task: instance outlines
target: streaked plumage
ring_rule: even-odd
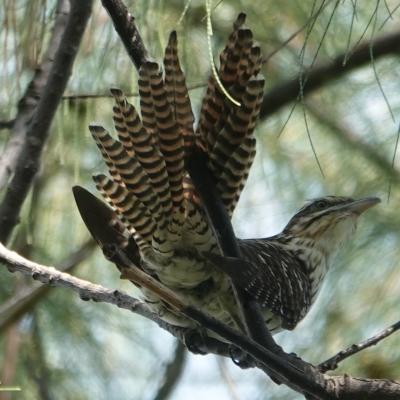
[[[116,214],[113,222],[120,245],[128,251],[133,262],[195,306],[234,327],[243,328],[228,277],[236,281],[251,296],[261,304],[270,330],[293,329],[309,310],[327,270],[332,253],[337,249],[343,237],[354,230],[357,213],[349,206],[357,204],[350,198],[327,197],[303,208],[289,223],[282,233],[271,238],[238,240],[244,259],[250,262],[246,268],[235,268],[235,264],[215,263],[206,254],[218,254],[217,244],[191,180],[185,169],[185,162],[195,147],[207,154],[208,165],[227,211],[231,216],[238,201],[255,154],[255,139],[253,134],[263,94],[264,79],[258,75],[261,67],[260,48],[254,44],[251,31],[243,26],[245,18],[244,14],[240,14],[220,58],[219,75],[224,86],[233,97],[241,103],[240,107],[233,105],[222,92],[212,75],[209,80],[196,127],[184,76],[178,58],[176,32],[171,33],[165,53],[163,72],[155,62],[144,62],[139,72],[140,115],[117,88],[112,90],[115,101],[113,118],[118,141],[101,126],[91,125],[90,130],[111,175],[100,174],[93,177],[97,188]],[[191,325],[190,321],[173,313],[153,294],[142,287],[144,296],[150,307],[171,323],[186,326]],[[88,207],[80,207],[81,212],[90,212]],[[82,203],[88,199],[83,194]]]

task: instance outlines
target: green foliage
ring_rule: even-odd
[[[371,46],[371,63],[331,83],[304,99],[300,98],[292,114],[291,104],[258,125],[258,155],[234,218],[236,231],[240,237],[268,236],[278,232],[304,200],[324,194],[362,195],[380,195],[386,201],[363,217],[356,237],[340,254],[311,313],[294,332],[280,334],[278,340],[285,348],[317,363],[350,344],[361,340],[396,321],[400,289],[399,254],[399,183],[390,178],[391,161],[395,150],[400,110],[398,57],[389,57],[375,61]],[[42,398],[38,376],[43,379],[50,398],[77,399],[150,399],[163,372],[159,365],[166,362],[173,340],[149,322],[109,305],[84,303],[68,290],[55,289],[18,322],[19,350],[13,383],[23,386],[22,399]],[[80,49],[66,95],[53,124],[40,175],[25,207],[14,241],[14,247],[26,256],[44,264],[55,265],[79,247],[88,236],[73,201],[71,187],[77,183],[94,191],[91,174],[105,169],[87,129],[88,122],[97,121],[111,129],[112,100],[108,95],[109,87],[116,86],[131,94],[136,93],[136,73],[106,14],[98,1]],[[237,13],[243,10],[249,15],[247,21],[268,60],[263,69],[268,89],[302,73],[306,80],[308,67],[332,60],[340,52],[351,58],[351,48],[360,41],[395,30],[399,20],[396,1],[377,2],[296,0],[243,2],[234,0],[218,2],[212,14],[215,54],[221,49]],[[18,103],[47,46],[54,18],[55,0],[3,1],[0,23],[4,27],[0,34],[0,120],[12,120]],[[204,1],[192,1],[180,22],[186,1],[137,0],[128,3],[151,55],[160,62],[169,30],[178,29],[180,55],[189,86],[205,83],[210,67],[207,51]],[[368,377],[397,378],[400,373],[400,339],[399,335],[343,363],[340,370]],[[212,359],[191,359],[182,383],[173,397],[178,399],[190,393],[192,400],[205,397],[232,398]],[[293,399],[293,393],[266,381],[263,376],[227,366],[227,373],[234,377],[234,386],[239,398],[276,399]],[[76,269],[76,275],[111,288],[120,288],[137,295],[132,285],[119,280],[118,272],[97,252]],[[4,301],[31,281],[2,272],[0,282],[0,302]],[[0,337],[0,366],[5,367],[9,337],[4,331]],[[190,92],[197,108],[204,90],[196,88]],[[311,138],[325,177],[321,175],[310,145]],[[0,147],[7,142],[9,131],[3,130],[0,137]],[[287,39],[298,30],[298,35],[286,44]],[[395,173],[399,175],[399,163],[395,160]],[[193,368],[200,368],[196,378]],[[349,135],[356,141],[350,144]]]

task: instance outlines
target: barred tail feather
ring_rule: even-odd
[[[182,238],[183,238],[182,245],[188,247],[195,247],[199,251],[212,251],[217,249],[217,244],[213,235],[213,233],[204,214],[204,211],[194,203],[188,202],[187,205],[187,211]]]
[[[184,158],[183,139],[180,133],[175,119],[172,113],[171,107],[168,101],[163,79],[162,74],[157,63],[147,62],[141,68],[146,71],[149,76],[155,114],[155,118],[158,134],[158,138],[161,152],[165,159],[168,175],[173,205],[174,209],[178,210],[182,207],[183,193],[182,183],[184,168]]]
[[[99,127],[95,129],[91,125],[91,132],[97,143],[101,145],[104,151],[112,162],[119,175],[120,175],[126,188],[133,192],[154,216],[157,223],[161,229],[166,227],[167,222],[162,213],[160,201],[152,186],[149,178],[139,163],[136,158],[129,157],[127,153],[120,142],[112,138],[110,134],[103,128]]]
[[[228,92],[242,104],[239,108],[229,101],[218,86],[214,76],[210,77],[201,110],[198,125],[194,134],[194,120],[184,74],[179,63],[176,32],[172,32],[165,50],[164,63],[164,76],[157,63],[148,61],[141,66],[139,73],[140,115],[119,89],[110,90],[115,100],[113,119],[119,140],[114,139],[103,127],[91,126],[90,129],[111,174],[111,178],[101,175],[94,177],[97,187],[138,241],[140,248],[147,251],[150,245],[152,251],[161,256],[171,257],[177,249],[194,248],[201,252],[216,250],[216,242],[195,189],[185,169],[185,156],[190,156],[191,149],[198,146],[208,153],[208,165],[216,180],[218,189],[229,214],[233,212],[247,177],[255,152],[255,141],[253,133],[261,102],[264,81],[256,77],[261,67],[260,48],[254,45],[251,31],[244,27],[245,15],[241,13],[235,23],[234,28],[220,57],[219,78]]]
[[[154,144],[151,136],[144,127],[136,110],[127,100],[120,89],[112,89],[111,92],[115,98],[116,104],[113,109],[115,126],[120,140],[130,157],[136,157],[138,161],[149,177],[152,183],[154,189],[158,194],[164,213],[166,219],[170,218],[172,211],[172,203],[168,177],[165,161],[158,148]]]
[[[223,94],[218,86],[214,76],[212,74],[209,79],[207,89],[200,112],[199,123],[196,132],[196,138],[198,143],[207,151],[213,148],[219,131],[224,124],[229,110],[232,106],[226,98],[225,94]],[[237,47],[238,33],[245,21],[245,14],[240,14],[234,24],[234,29],[228,39],[225,47],[220,56],[219,78],[226,89],[229,91],[231,83],[235,81],[236,71],[232,71],[232,59],[238,60],[237,51],[234,49]]]
[[[139,78],[138,83],[140,99],[140,108],[143,126],[151,137],[154,145],[159,146],[158,142],[157,127],[155,115],[154,105],[151,88],[150,82],[150,78],[146,69],[143,64],[139,71]]]
[[[232,215],[238,201],[245,182],[247,179],[250,168],[255,156],[255,138],[246,138],[240,147],[235,150],[225,165],[218,187],[219,191],[220,191],[222,200],[227,210],[229,215]]]
[[[149,244],[151,244],[153,235],[156,229],[156,224],[151,215],[137,197],[136,197],[125,188],[103,174],[98,174],[93,176],[94,181],[98,190],[112,207],[122,218],[129,228],[132,234],[138,233],[140,237]]]
[[[170,35],[164,58],[165,80],[165,88],[168,100],[171,106],[173,114],[177,123],[184,141],[185,149],[188,150],[194,145],[194,133],[193,129],[194,119],[187,87],[184,75],[179,62],[177,47],[177,38],[176,31],[172,31]]]

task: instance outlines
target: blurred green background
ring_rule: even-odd
[[[342,249],[311,312],[294,332],[278,334],[277,341],[288,351],[294,351],[309,361],[318,363],[345,347],[369,336],[400,319],[398,308],[400,297],[399,238],[400,158],[394,158],[400,118],[400,70],[398,52],[375,61],[371,45],[371,60],[366,65],[327,84],[296,104],[292,103],[257,124],[258,153],[243,195],[234,216],[234,226],[238,237],[265,237],[279,232],[305,200],[327,194],[357,196],[378,195],[384,202],[361,217],[356,237]],[[81,301],[72,291],[53,288],[40,296],[40,301],[28,303],[17,320],[0,328],[0,382],[22,386],[22,392],[7,395],[0,392],[0,399],[163,399],[158,391],[164,379],[167,366],[172,360],[183,372],[177,373],[170,399],[260,399],[280,400],[301,398],[292,391],[275,385],[260,372],[240,370],[229,361],[212,356],[183,355],[173,338],[145,319],[108,305]],[[79,183],[94,192],[91,174],[105,169],[86,126],[94,121],[112,128],[112,103],[108,89],[114,86],[135,94],[137,75],[101,3],[96,1],[63,102],[59,108],[44,155],[42,168],[27,202],[11,244],[21,254],[43,264],[59,266],[89,239],[74,203],[70,187]],[[257,0],[247,1],[226,0],[213,3],[213,49],[216,61],[237,14],[241,11],[247,12],[247,21],[268,60],[263,69],[267,90],[294,77],[311,66],[331,62],[340,52],[351,58],[351,48],[362,40],[368,40],[398,30],[400,13],[398,1]],[[46,47],[54,20],[55,0],[2,0],[0,14],[0,121],[7,121],[15,115],[17,105]],[[160,61],[170,30],[178,30],[181,62],[185,71],[193,105],[198,109],[210,68],[207,45],[204,1],[127,0],[151,56]],[[337,371],[367,377],[400,378],[400,335],[394,335],[382,343],[344,362]],[[131,284],[119,280],[118,271],[104,259],[99,249],[91,251],[72,271],[75,275],[110,288],[120,288],[136,296],[138,292]],[[29,278],[10,274],[5,269],[0,272],[0,316],[8,303],[33,285]],[[1,129],[0,144],[2,149],[9,138],[9,130]],[[310,137],[323,172],[322,176],[311,146]],[[297,31],[297,35],[286,44],[288,38]]]

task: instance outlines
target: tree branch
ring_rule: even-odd
[[[139,300],[132,297],[122,291],[109,289],[99,285],[74,277],[67,273],[59,271],[53,267],[44,266],[26,259],[14,252],[7,249],[4,245],[0,243],[0,262],[6,266],[10,272],[20,272],[44,284],[57,287],[62,287],[70,289],[78,293],[82,300],[87,301],[92,300],[95,302],[103,302],[115,305],[120,308],[125,309],[145,317],[157,323],[159,326],[178,338],[182,339],[185,330],[168,324],[161,320],[155,313],[151,312],[145,304]]]
[[[51,288],[52,287],[40,284],[33,283],[28,286],[21,287],[15,294],[0,305],[0,332],[2,331],[26,313],[32,310],[41,299],[48,293]],[[61,262],[57,268],[60,272],[71,272],[75,267],[89,256],[97,246],[95,242],[91,239],[83,244],[78,250],[73,253],[65,260]]]
[[[185,306],[186,312],[191,313],[189,317],[194,319],[204,327],[213,331],[246,351],[257,360],[258,367],[262,369],[273,370],[277,375],[284,374],[284,383],[298,392],[311,394],[315,399],[364,400],[390,400],[398,399],[400,395],[400,382],[383,379],[369,379],[353,378],[349,376],[330,376],[322,374],[309,364],[301,360],[304,370],[287,363],[283,363],[280,357],[247,338],[216,320],[189,306]],[[175,336],[182,339],[186,330],[181,328],[172,326],[161,320],[140,301],[120,291],[108,289],[103,287],[58,271],[51,267],[44,266],[25,259],[14,252],[10,251],[0,244],[0,260],[11,272],[18,271],[43,283],[71,289],[78,293],[83,300],[90,300],[109,303],[138,314],[150,319]]]
[[[400,320],[389,327],[385,329],[373,336],[357,344],[352,345],[346,349],[341,351],[335,355],[323,362],[318,365],[318,369],[322,372],[326,372],[330,370],[335,370],[338,366],[339,363],[348,358],[361,351],[377,344],[381,341],[399,330],[400,330]]]
[[[277,85],[267,92],[264,96],[260,113],[260,119],[264,119],[275,113],[284,106],[298,99],[301,88],[305,96],[347,73],[366,64],[371,61],[371,45],[373,49],[373,56],[374,60],[390,54],[397,55],[400,49],[400,30],[374,39],[370,42],[363,43],[350,50],[351,56],[344,65],[343,61],[347,54],[343,53],[338,55],[330,62],[322,64],[304,72],[304,76],[303,83],[306,82],[303,88],[300,87],[300,81],[298,77],[292,79]]]
[[[67,23],[70,9],[68,0],[58,0],[55,15],[55,20],[48,46],[40,65],[36,68],[32,79],[28,85],[24,94],[18,103],[17,112],[16,117],[11,121],[4,121],[13,123],[9,126],[11,130],[10,138],[0,158],[0,189],[6,185],[9,178],[13,174],[24,146],[27,134],[27,127],[40,100],[41,95],[46,84],[49,74],[54,62],[54,58],[58,48],[59,48],[61,39]]]
[[[129,56],[138,70],[143,63],[147,58],[147,51],[145,47],[140,34],[135,24],[135,18],[128,12],[127,8],[123,2],[119,0],[102,0],[102,4],[109,14],[114,25],[114,27],[121,39]]]
[[[5,129],[11,129],[13,126],[15,122],[15,119],[10,119],[12,120],[1,120],[0,123],[0,130]],[[0,156],[0,168],[1,166],[2,159]]]
[[[54,28],[54,37],[50,47],[56,47],[53,64],[49,58],[46,66],[49,70],[39,78],[45,80],[42,86],[39,99],[35,105],[30,107],[29,112],[24,112],[20,119],[17,116],[14,128],[18,127],[24,131],[19,132],[19,144],[15,150],[17,154],[14,175],[8,187],[0,208],[0,241],[6,242],[18,221],[20,210],[31,187],[35,176],[39,168],[42,151],[49,135],[50,126],[66,86],[72,70],[72,66],[88,20],[91,13],[92,1],[71,0],[71,7],[66,25],[63,16],[63,24]],[[63,26],[61,38],[59,40],[61,25]],[[49,53],[53,55],[54,51],[49,49]],[[4,168],[10,173],[8,165]]]

